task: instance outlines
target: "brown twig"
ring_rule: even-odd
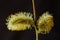
[[[33,10],[34,16],[34,20],[36,20],[36,12],[34,0],[32,0]]]
[[[34,17],[34,22],[36,19],[36,11],[35,7],[34,0],[32,0],[33,9]],[[36,40],[38,40],[38,34],[35,24],[34,26],[36,34]]]

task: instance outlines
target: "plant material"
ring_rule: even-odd
[[[45,34],[50,32],[50,31],[54,25],[53,18],[53,16],[48,13],[50,12],[45,12],[47,13],[42,14],[42,16],[40,16],[37,22],[37,26],[38,30],[37,29],[38,33],[40,33]]]
[[[13,14],[8,17],[6,21],[8,22],[6,24],[8,29],[13,31],[17,31],[29,29],[31,26],[33,22],[32,14],[24,12],[21,12],[17,13],[13,15]]]
[[[23,12],[16,13],[9,16],[6,21],[8,22],[6,24],[8,29],[14,31],[18,31],[30,29],[32,25],[35,29],[36,35],[36,40],[38,40],[38,35],[39,33],[44,34],[49,33],[53,26],[54,26],[53,17],[53,16],[48,13],[50,12],[47,12],[43,14],[42,13],[42,17],[41,15],[38,20],[36,18],[36,11],[35,6],[36,8],[34,1],[35,0],[32,0],[33,12],[34,16],[33,14],[34,18],[34,21],[31,13]],[[37,22],[35,21],[37,20]],[[36,22],[36,26],[35,24]]]
[[[35,29],[35,32],[36,32],[36,40],[38,40],[38,35],[40,32],[41,34],[46,34],[46,33],[49,33],[53,26],[54,26],[54,22],[53,22],[53,16],[49,14],[49,12],[46,12],[46,13],[42,14],[42,16],[39,17],[39,19],[37,21],[35,26],[35,20],[33,20],[33,18],[32,18],[32,14],[29,13],[26,13],[26,12],[20,12],[13,15],[13,14],[8,17],[6,21],[7,21],[6,25],[7,25],[7,27],[9,30],[12,30],[12,31],[21,31],[21,30],[26,30],[31,28],[31,26],[34,26]],[[37,26],[36,25],[37,25]],[[38,30],[37,30],[38,29]]]

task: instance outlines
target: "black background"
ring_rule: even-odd
[[[14,31],[16,32],[10,31],[8,30],[6,24],[5,26],[6,20],[6,19],[11,13],[15,13],[20,11],[25,12],[29,12],[33,13],[32,4],[31,0],[0,0],[0,40],[35,40],[35,34],[34,27],[32,30],[18,31],[20,32]],[[49,11],[54,17],[54,22],[55,24],[53,28],[50,33],[45,35],[39,34],[39,40],[60,40],[59,36],[60,38],[60,32],[59,34],[60,30],[60,24],[59,26],[60,22],[60,14],[59,16],[60,12],[60,1],[58,0],[35,0],[36,9],[37,17],[37,18],[44,12]]]

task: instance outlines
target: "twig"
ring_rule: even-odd
[[[34,20],[36,20],[36,11],[35,7],[34,0],[32,0],[33,10],[34,16]]]

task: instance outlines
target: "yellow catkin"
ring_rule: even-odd
[[[49,33],[53,26],[54,25],[53,20],[53,16],[48,13],[50,12],[47,12],[45,13],[41,16],[39,18],[37,22],[38,29],[38,33],[40,33],[44,34]]]
[[[32,14],[24,12],[18,12],[20,13],[15,13],[13,16],[13,14],[8,17],[6,21],[8,22],[6,24],[8,29],[13,31],[17,31],[29,29],[30,28],[33,21]]]

